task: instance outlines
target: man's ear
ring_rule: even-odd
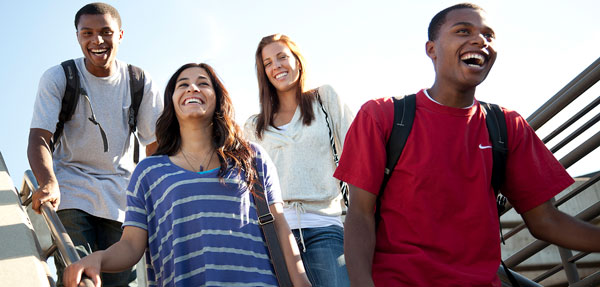
[[[435,42],[430,40],[426,42],[426,53],[429,58],[433,60],[434,62],[437,57],[436,54],[435,46]]]
[[[124,34],[123,30],[119,30],[119,41],[120,43],[123,38],[123,32]]]

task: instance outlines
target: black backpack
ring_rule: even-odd
[[[63,131],[65,122],[71,120],[76,108],[80,96],[82,92],[81,89],[78,71],[73,59],[61,63],[67,80],[65,92],[61,105],[61,109],[59,114],[55,132],[52,139],[51,148],[53,152]],[[137,122],[137,114],[143,97],[145,76],[141,68],[128,64],[130,83],[131,104],[129,110],[128,119],[129,131],[134,134],[134,162],[137,164],[139,160],[139,141],[135,134]],[[92,111],[92,117],[89,118],[90,121],[99,127],[104,146],[104,152],[108,152],[108,141],[106,135],[94,116]]]
[[[385,188],[397,163],[411,131],[416,110],[416,95],[412,94],[401,98],[394,97],[394,121],[391,133],[386,146],[387,159],[382,182],[379,193],[376,199],[375,222],[377,228],[381,218],[380,210],[381,204],[381,199]],[[497,199],[498,216],[502,215],[505,209],[506,198],[499,193],[505,177],[505,172],[507,152],[507,130],[504,113],[498,105],[479,101],[486,116],[486,124],[492,145],[492,151],[493,163],[491,183]],[[508,278],[511,282],[512,286],[520,286],[512,274],[503,261],[501,261]],[[502,229],[500,225],[500,232],[503,244]]]

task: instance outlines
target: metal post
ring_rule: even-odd
[[[572,284],[579,281],[580,280],[577,268],[574,262],[570,262],[569,260],[573,255],[572,251],[568,249],[560,247],[557,246],[563,267],[564,270],[568,280],[569,284]]]

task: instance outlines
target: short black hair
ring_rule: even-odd
[[[437,13],[432,19],[429,25],[428,30],[428,40],[433,41],[437,39],[440,28],[445,23],[447,14],[453,10],[462,9],[472,9],[476,10],[485,11],[484,9],[477,5],[470,3],[460,3],[447,8]]]
[[[78,24],[81,16],[84,15],[99,15],[108,14],[117,21],[119,29],[121,29],[121,19],[119,13],[116,8],[108,4],[104,3],[97,2],[95,3],[91,3],[84,6],[76,13],[74,22],[76,30],[78,28]]]

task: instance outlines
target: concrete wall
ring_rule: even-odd
[[[21,206],[18,196],[8,172],[1,154],[0,155],[0,269],[0,286],[49,286],[49,282],[47,278],[48,268],[44,261],[40,260],[39,245],[35,236],[32,225],[25,211]]]

